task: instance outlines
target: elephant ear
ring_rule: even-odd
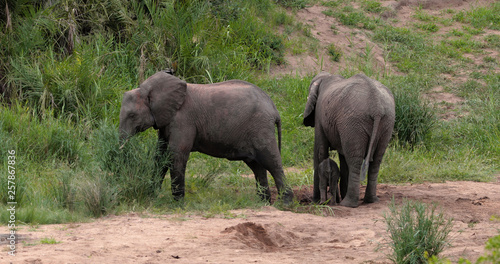
[[[140,85],[142,92],[146,95],[149,100],[149,107],[155,121],[155,128],[165,127],[171,122],[176,112],[184,102],[187,90],[187,86],[186,82],[176,77],[164,72],[158,72],[150,77]]]
[[[309,88],[309,93],[305,108],[305,110],[303,116],[303,123],[305,126],[309,126],[314,127],[315,125],[315,108],[318,96],[319,85],[321,84],[322,79],[318,79],[317,78],[313,79]]]

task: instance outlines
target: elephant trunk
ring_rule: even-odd
[[[131,136],[129,132],[128,134],[121,126],[119,129],[119,142],[120,146],[119,149],[121,150],[129,140]]]

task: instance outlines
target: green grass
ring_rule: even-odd
[[[42,238],[40,241],[41,244],[57,244],[61,243],[60,241],[56,241],[55,239],[51,237],[52,238]]]
[[[379,13],[382,12],[383,8],[380,2],[376,1],[368,0],[363,0],[362,3],[363,9],[369,12],[375,13]]]
[[[487,28],[495,30],[500,30],[500,3],[496,2],[491,4],[490,6],[473,8],[472,10],[466,11],[461,11],[454,15],[454,19],[460,22],[470,24],[476,28]]]
[[[327,48],[328,54],[330,55],[330,59],[336,62],[339,62],[342,55],[342,51],[337,47],[333,44],[330,44]]]
[[[427,31],[433,33],[438,31],[439,29],[439,28],[436,24],[431,22],[432,23],[423,23],[414,25],[416,26],[416,27],[421,29],[425,31]]]
[[[73,0],[53,3],[48,9],[39,9],[32,5],[12,6],[12,31],[0,31],[0,86],[3,92],[0,120],[0,160],[5,168],[8,149],[15,149],[17,154],[16,201],[21,205],[16,216],[20,223],[44,224],[80,221],[124,211],[146,211],[156,213],[194,212],[209,216],[231,217],[230,209],[260,208],[268,203],[259,200],[252,171],[242,162],[232,162],[192,152],[186,171],[186,198],[180,202],[173,201],[170,191],[170,176],[166,177],[156,199],[149,195],[152,177],[158,170],[155,158],[156,134],[152,129],[135,137],[119,151],[117,129],[121,98],[124,91],[137,87],[140,82],[158,70],[174,68],[177,75],[189,82],[208,83],[238,78],[255,83],[269,94],[279,110],[282,121],[282,158],[284,166],[295,168],[286,174],[290,183],[296,190],[313,184],[312,167],[314,129],[302,126],[302,116],[312,76],[287,75],[271,76],[267,74],[276,65],[284,64],[285,54],[319,54],[325,47],[334,62],[343,57],[338,73],[347,78],[360,72],[378,80],[391,89],[396,99],[396,123],[394,136],[381,167],[379,182],[392,183],[456,180],[489,181],[500,169],[500,129],[498,60],[492,55],[483,54],[484,49],[500,49],[500,38],[487,31],[498,27],[498,4],[456,12],[446,12],[454,19],[445,21],[460,28],[442,36],[438,35],[442,21],[420,10],[416,11],[417,27],[396,27],[380,18],[382,1],[331,1],[320,3],[328,8],[326,12],[340,23],[362,32],[381,48],[388,67],[378,65],[373,43],[368,43],[364,50],[349,54],[332,44],[328,46],[316,39],[310,25],[297,20],[288,13],[318,2],[312,1],[193,1],[177,7],[170,1],[96,1]],[[440,120],[440,110],[433,107],[421,95],[437,86],[463,98],[464,102],[454,107],[460,117],[449,120]],[[326,208],[303,206],[295,203],[291,210],[326,215],[332,214]],[[0,191],[0,221],[5,224],[8,220],[6,192]],[[482,65],[473,65],[470,54],[484,57]],[[453,78],[463,71],[471,72],[464,82]],[[0,189],[5,190],[8,184],[6,177],[0,177]],[[270,176],[271,189],[275,186]]]
[[[362,12],[352,11],[354,12],[337,12],[335,15],[343,25],[349,26],[366,29],[370,30],[374,30],[376,27],[380,22],[381,21],[377,19],[373,19],[367,16]]]
[[[446,218],[442,212],[436,212],[436,205],[430,206],[420,202],[405,200],[402,205],[396,205],[394,199],[389,206],[389,212],[384,215],[385,220],[391,241],[389,243],[392,253],[388,258],[395,263],[426,263],[427,257],[438,256],[449,244],[449,240],[448,236],[452,229],[453,224],[451,219]]]
[[[495,263],[500,263],[500,234],[493,237],[488,240],[485,245],[485,253],[478,258],[475,263],[478,264],[486,263],[484,264]],[[448,264],[452,263],[450,260],[446,259],[439,258],[436,256],[428,257],[428,264]],[[474,263],[467,259],[460,258],[459,263],[464,263],[469,264]]]

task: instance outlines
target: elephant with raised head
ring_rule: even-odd
[[[336,163],[331,159],[327,158],[320,163],[318,167],[319,183],[320,195],[321,203],[325,203],[328,199],[328,191],[331,195],[329,204],[335,204],[337,199],[338,182],[340,177],[340,172],[338,167]]]
[[[376,194],[377,178],[381,162],[386,149],[391,138],[395,120],[395,105],[394,98],[390,90],[379,82],[361,74],[345,79],[339,75],[334,75],[323,72],[313,78],[309,87],[309,94],[303,116],[303,122],[305,126],[315,127],[314,158],[314,183],[313,200],[317,203],[320,199],[319,176],[317,168],[320,162],[328,158],[330,149],[338,151],[340,163],[340,191],[342,200],[339,205],[350,207],[358,207],[360,183],[368,173],[368,179],[364,199],[364,203],[371,203],[379,200]]]
[[[258,87],[250,83],[238,80],[231,80],[225,82],[205,85],[188,83],[165,72],[159,72],[146,79],[138,88],[125,92],[121,106],[119,130],[121,142],[137,133],[152,127],[158,131],[158,147],[160,155],[164,155],[168,149],[170,156],[170,163],[161,169],[161,175],[153,175],[153,186],[154,192],[160,188],[166,173],[170,168],[172,191],[175,200],[185,196],[185,169],[191,151],[197,151],[211,156],[233,160],[243,160],[254,172],[257,183],[262,189],[260,193],[263,199],[270,201],[271,195],[268,184],[267,171],[273,175],[279,194],[282,194],[285,203],[290,203],[294,195],[291,189],[286,183],[280,154],[281,140],[281,123],[279,113],[268,95]],[[275,135],[276,126],[278,133],[278,142]]]

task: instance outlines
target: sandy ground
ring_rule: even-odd
[[[430,203],[437,202],[447,217],[453,218],[453,230],[450,235],[452,245],[442,255],[454,260],[464,257],[474,260],[484,252],[484,245],[488,238],[500,233],[500,176],[497,181],[488,183],[470,182],[454,182],[408,185],[379,185],[380,202],[366,205],[362,204],[357,208],[332,207],[333,215],[326,216],[277,210],[273,207],[267,207],[257,210],[233,210],[234,218],[213,217],[208,219],[198,215],[140,215],[132,213],[125,215],[103,217],[90,223],[44,225],[34,229],[24,226],[18,232],[20,239],[15,256],[9,256],[4,235],[0,263],[228,263],[317,263],[321,262],[336,263],[390,263],[386,255],[391,252],[387,249],[388,235],[383,215],[388,212],[388,206],[393,196],[398,203],[404,198]],[[303,189],[295,195],[302,201],[310,200],[311,190]],[[54,238],[59,244],[40,244],[40,239]],[[0,230],[1,234],[7,234],[8,228],[4,225]]]

